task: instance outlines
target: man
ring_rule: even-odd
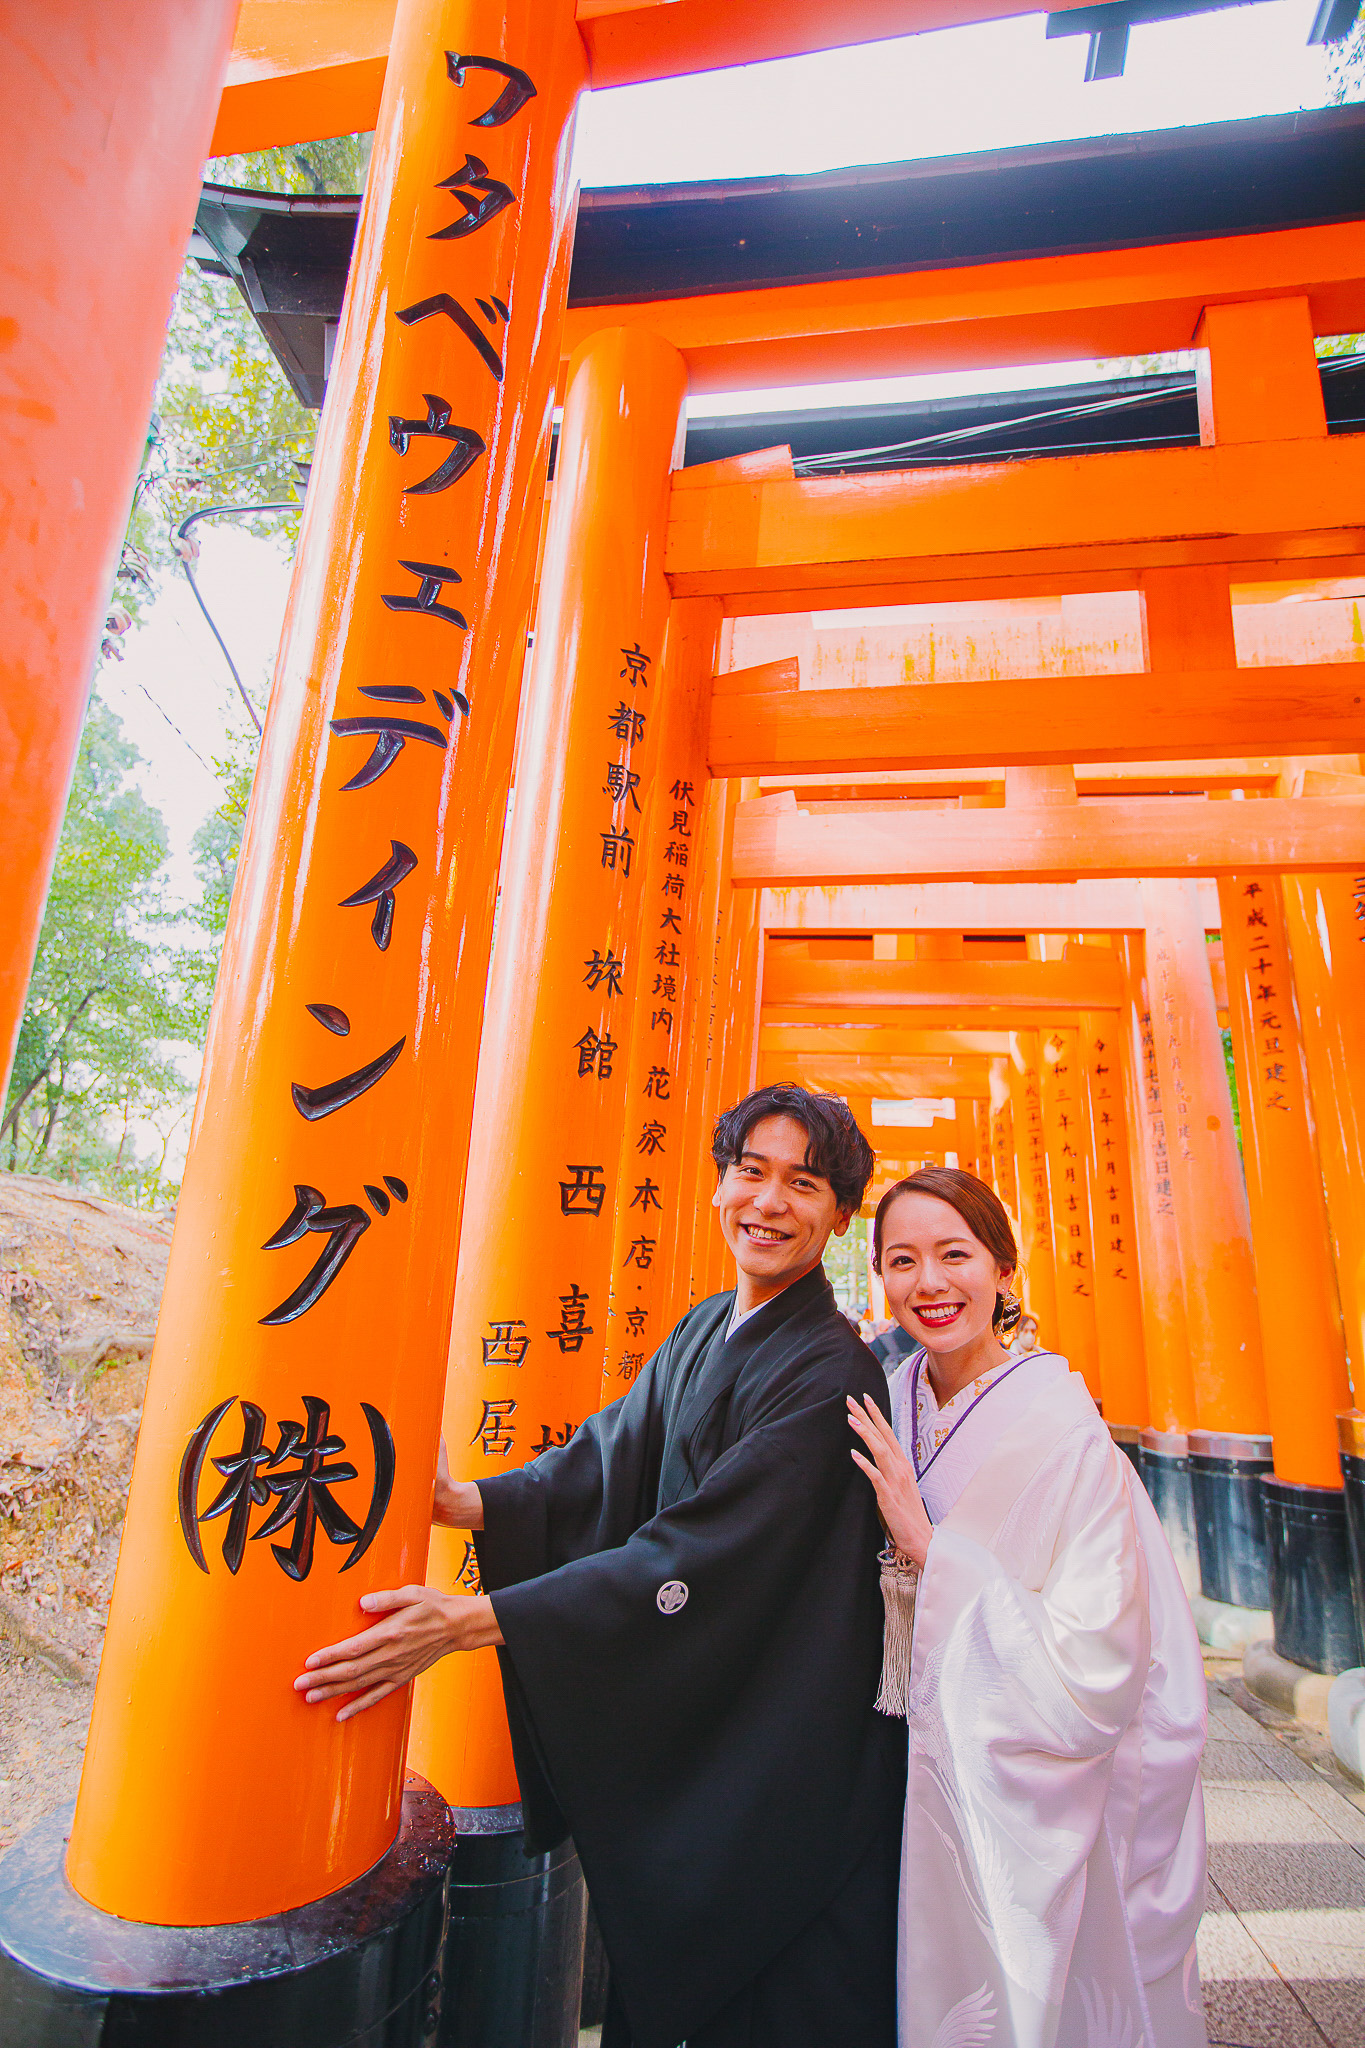
[[[368,1611],[392,1610],[375,1628],[311,1657],[298,1685],[311,1702],[355,1693],[342,1715],[362,1710],[450,1651],[498,1643],[530,1852],[573,1836],[613,1966],[604,2048],[895,2048],[896,1884],[905,1774],[905,1726],[873,1711],[883,1652],[875,1502],[849,1454],[846,1398],[870,1395],[886,1411],[885,1376],[837,1308],[820,1262],[830,1236],[846,1232],[871,1176],[873,1154],[844,1103],[791,1086],[755,1091],[716,1123],[719,1224],[737,1265],[737,1288],[699,1304],[678,1325],[626,1395],[532,1465],[475,1485],[438,1478],[435,1519],[474,1531],[485,1596],[465,1600],[418,1588],[363,1597]]]

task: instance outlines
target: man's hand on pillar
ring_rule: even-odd
[[[450,1476],[445,1443],[442,1437],[440,1444],[431,1518],[435,1525],[477,1531],[484,1527],[483,1506],[478,1486],[473,1482],[453,1482]]]
[[[447,1653],[502,1644],[502,1639],[490,1598],[447,1595],[429,1587],[413,1584],[399,1589],[367,1593],[359,1603],[368,1614],[384,1616],[365,1631],[311,1654],[293,1688],[313,1704],[352,1694],[335,1718],[346,1721],[401,1688]]]

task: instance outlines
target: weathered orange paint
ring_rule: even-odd
[[[353,1632],[360,1594],[422,1576],[488,954],[538,533],[521,508],[540,504],[575,198],[566,173],[583,57],[567,0],[403,0],[218,986],[161,1316],[68,1869],[81,1895],[118,1916],[188,1925],[254,1919],[309,1902],[357,1877],[384,1853],[398,1829],[407,1710],[404,1693],[344,1725],[291,1689],[309,1651]],[[337,1497],[365,1512],[371,1460],[362,1398],[387,1420],[397,1452],[392,1501],[359,1570],[342,1577],[343,1555],[323,1540],[306,1579],[286,1577],[266,1544],[251,1541],[235,1578],[220,1556],[222,1520],[203,1529],[207,1572],[195,1565],[176,1519],[177,1486],[190,1434],[220,1402],[258,1403],[271,1440],[308,1394],[324,1400],[361,1473]],[[449,493],[404,495],[433,468],[421,444],[406,457],[390,444],[388,417],[424,417],[423,392],[447,393],[486,449]],[[311,1189],[366,1227],[343,1267],[307,1313],[278,1327],[261,1322],[314,1268],[328,1240],[299,1230],[277,1250],[262,1249]],[[447,319],[403,325],[394,310],[444,290],[501,294],[512,309],[499,384]],[[519,197],[477,236],[456,245],[429,239],[451,216],[440,182],[471,139]],[[468,126],[489,104],[476,75],[455,86],[439,53],[470,38],[532,72],[539,96],[495,131]],[[346,790],[375,743],[330,723],[385,711],[362,690],[413,688],[435,739],[409,742],[371,785]],[[395,895],[390,945],[377,948],[370,907],[338,908],[402,841],[416,858]],[[349,1105],[310,1121],[290,1090],[329,1082],[396,1045],[395,1065]],[[419,590],[402,560],[450,565],[467,627],[385,605]],[[204,1843],[259,1838],[263,1781],[288,1783],[291,1818],[264,1855],[206,1856]],[[464,693],[469,719],[452,706],[449,744],[435,689]],[[227,1416],[210,1448],[236,1450]],[[325,1028],[307,1004],[345,1011]]]
[[[571,1431],[600,1404],[617,1167],[622,1148],[633,1017],[647,997],[645,875],[669,771],[660,749],[669,594],[660,567],[662,521],[685,390],[682,363],[670,346],[640,331],[602,330],[575,360],[566,400],[492,966],[470,1149],[469,1181],[477,1192],[460,1239],[443,1427],[453,1474],[475,1480],[524,1463]],[[454,1805],[480,1807],[511,1801],[501,1701],[491,1688],[491,1657],[446,1659],[417,1681],[410,1758]],[[433,1530],[428,1579],[448,1592],[470,1587],[467,1539],[461,1531]],[[620,768],[619,795],[609,786],[608,763]]]
[[[1228,969],[1229,1001],[1271,1433],[1277,1477],[1301,1484],[1340,1487],[1336,1415],[1351,1402],[1342,1321],[1280,887],[1274,878],[1255,880],[1237,876],[1220,883],[1223,943]]]
[[[7,196],[0,227],[0,347],[5,363],[0,579],[7,594],[7,623],[0,663],[0,870],[7,882],[0,944],[0,1100],[8,1080],[99,641],[128,514],[169,312],[198,193],[199,175],[232,29],[234,0],[210,0],[191,10],[176,0],[153,0],[118,15],[71,0],[36,10],[10,2],[3,9],[4,66],[0,73],[0,127],[6,144]],[[91,250],[117,247],[118,262],[91,261]]]
[[[1095,1308],[1099,1369],[1105,1418],[1113,1425],[1142,1428],[1150,1421],[1143,1329],[1143,1295],[1134,1212],[1121,1041],[1122,1020],[1086,1013],[1081,1017],[1079,1053],[1085,1091]]]
[[[1284,880],[1284,902],[1296,992],[1333,1240],[1351,1380],[1357,1407],[1365,1396],[1365,1097],[1365,948],[1361,942],[1365,873],[1347,875],[1290,875]]]
[[[1203,921],[1187,883],[1144,882],[1147,905],[1146,960],[1155,1059],[1163,1103],[1173,1204],[1179,1234],[1187,1325],[1198,1427],[1239,1434],[1265,1433],[1268,1418],[1246,1194],[1238,1155],[1220,1031],[1216,1017]],[[1216,810],[1252,810],[1257,806],[1226,804]]]

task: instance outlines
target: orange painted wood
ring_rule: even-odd
[[[1112,572],[1206,560],[1233,562],[1289,553],[1303,559],[1365,553],[1365,448],[1357,435],[1330,439],[1112,453],[842,477],[723,485],[673,496],[665,567],[679,594],[790,593],[919,585],[936,581],[1103,572],[1110,588]]]
[[[1179,1235],[1172,1189],[1167,1112],[1155,1050],[1155,1023],[1142,934],[1131,934],[1119,942],[1125,979],[1125,1003],[1119,1019],[1137,1240],[1142,1287],[1141,1299],[1150,1427],[1164,1433],[1185,1433],[1196,1425],[1196,1406],[1188,1337]],[[1199,1586],[1196,1560],[1191,1591]]]
[[[603,330],[574,362],[562,424],[563,460],[550,518],[534,655],[525,687],[523,755],[508,828],[467,1169],[472,1190],[458,1249],[442,1427],[454,1477],[476,1481],[535,1459],[545,1425],[557,1436],[600,1406],[608,1291],[622,1277],[613,1270],[615,1203],[639,1006],[650,1001],[644,953],[655,945],[662,897],[646,891],[672,771],[660,748],[687,720],[665,715],[662,701],[685,677],[663,661],[671,598],[661,571],[660,499],[685,395],[682,363],[667,344],[637,331]],[[495,1806],[516,1797],[506,1762],[502,1698],[491,1659],[476,1683],[470,1657],[448,1657],[421,1676],[413,1696],[412,1763],[454,1806]],[[447,1594],[460,1590],[467,1557],[464,1531],[432,1531],[428,1579]],[[568,1302],[581,1300],[585,1342],[557,1342]],[[486,1433],[490,1401],[511,1402],[493,1444]],[[638,787],[606,785],[608,763],[638,775]],[[601,1192],[594,1198],[565,1196],[589,1169]],[[648,665],[634,679],[621,660],[626,648],[641,648]],[[496,1341],[508,1318],[525,1347]],[[619,740],[612,719],[622,704],[628,715]]]
[[[1057,1348],[1068,1358],[1072,1370],[1081,1374],[1097,1402],[1102,1398],[1096,1318],[1088,1177],[1088,1119],[1076,1028],[1046,1033],[1041,1047],[1040,1084],[1042,1124],[1048,1174],[1057,1305]]]
[[[760,1060],[768,1054],[809,1053],[909,1059],[958,1058],[978,1056],[988,1061],[1008,1054],[1008,1034],[988,1032],[932,1033],[913,1029],[824,1024],[792,1027],[765,1025],[760,1038]]]
[[[718,672],[711,680],[711,695],[751,702],[755,699],[762,701],[774,696],[795,694],[800,688],[800,665],[796,656],[744,668]],[[737,709],[733,715],[742,718],[744,713]]]
[[[309,1651],[354,1632],[362,1593],[420,1579],[425,1563],[489,949],[523,669],[575,197],[567,146],[584,63],[567,0],[467,0],[458,17],[480,48],[509,46],[537,74],[538,98],[494,134],[467,125],[486,103],[452,85],[431,52],[448,12],[440,0],[403,0],[217,985],[68,1862],[72,1885],[102,1910],[130,1919],[201,1925],[271,1916],[333,1892],[375,1865],[400,1823],[409,1699],[404,1690],[347,1724],[291,1689]],[[362,1522],[380,1467],[362,1401],[386,1421],[394,1447],[393,1491],[363,1558],[321,1537],[306,1578],[286,1575],[267,1541],[247,1541],[235,1575],[223,1554],[224,1518],[204,1525],[201,1570],[175,1510],[187,1444],[211,1417],[205,1455],[229,1458],[250,1435],[244,1401],[264,1412],[266,1445],[301,1415],[305,1394],[324,1400],[358,1476],[339,1485],[337,1504]],[[449,493],[411,495],[428,469],[375,428],[424,391],[453,393],[483,452]],[[450,320],[400,324],[393,310],[448,288],[534,293],[544,317],[507,328],[502,382],[483,370]],[[437,186],[466,137],[521,196],[455,259],[430,234],[450,217]],[[400,851],[414,858],[396,891],[387,946],[377,943],[370,909],[338,907]],[[463,581],[439,594],[463,620],[390,608],[385,597],[421,602],[403,559],[457,566]],[[412,690],[416,740],[386,760],[375,750],[375,691]],[[204,1843],[260,1840],[263,1772],[288,1786],[288,1820],[265,1854],[204,1854]],[[326,1212],[351,1234],[328,1281]],[[350,1096],[331,1092],[391,1051],[393,1061]],[[515,1793],[505,1729],[488,1746]],[[219,1476],[206,1464],[196,1508],[212,1502]],[[495,1658],[482,1652],[490,1694],[499,1695]],[[126,34],[122,10],[105,10],[109,33]]]
[[[1081,1017],[1078,1054],[1084,1072],[1096,1327],[1104,1413],[1108,1423],[1143,1428],[1150,1420],[1143,1329],[1142,1284],[1134,1210],[1122,1051],[1123,1019],[1086,1013]]]
[[[985,765],[1005,759],[1022,764],[1150,760],[1273,748],[1282,753],[1332,753],[1365,747],[1365,668],[1365,662],[1197,672],[1179,676],[1145,673],[824,690],[718,688],[712,702],[708,756],[714,774],[809,774]]]
[[[765,1051],[759,1055],[758,1072],[760,1082],[801,1080],[804,1085],[847,1095],[862,1094],[884,1100],[934,1097],[967,1100],[986,1099],[989,1091],[988,1063],[984,1060],[907,1058]]]
[[[1207,306],[1194,336],[1200,354],[1196,369],[1201,441],[1205,445],[1326,437],[1328,430],[1315,348],[1312,310],[1306,295]]]
[[[1060,1341],[1057,1307],[1057,1274],[1052,1229],[1047,1153],[1041,1105],[1041,1053],[1039,1032],[1022,1029],[1012,1035],[1008,1079],[1017,1165],[1016,1177],[1020,1224],[1019,1246],[1023,1268],[1022,1299],[1039,1324],[1038,1339],[1043,1348],[1055,1347]]]
[[[852,1016],[868,1008],[888,1010],[947,1009],[960,1002],[963,1006],[987,1004],[1001,1010],[1082,1007],[1111,1008],[1122,1000],[1122,981],[1116,960],[1095,949],[1095,959],[1036,962],[921,962],[865,960],[784,961],[777,949],[768,948],[763,991],[764,1007],[801,1004],[809,1008],[841,1008]]]
[[[1275,1474],[1292,1483],[1337,1488],[1342,1484],[1335,1416],[1351,1404],[1346,1350],[1326,1202],[1279,878],[1250,878],[1238,874],[1219,881],[1244,1168],[1250,1217]]]
[[[733,871],[736,884],[769,888],[855,881],[884,882],[1019,875],[1042,881],[1092,876],[1187,876],[1244,870],[1250,874],[1295,869],[1346,869],[1359,863],[1365,840],[1365,803],[1336,799],[1273,799],[1213,804],[1190,798],[1150,798],[1108,803],[962,812],[860,814],[854,820],[743,804],[736,814]]]
[[[1189,1352],[1199,1428],[1257,1435],[1269,1428],[1247,1197],[1208,965],[1206,932],[1196,901],[1185,882],[1143,882],[1150,911],[1145,940],[1152,1056],[1159,1082],[1167,1173],[1157,1179],[1172,1201],[1179,1241]]]
[[[874,277],[742,290],[569,311],[565,348],[602,323],[646,324],[667,335],[685,356],[693,391],[1022,364],[1188,349],[1203,308],[1216,298],[1242,298],[1268,289],[1306,294],[1318,334],[1353,331],[1365,325],[1365,274],[1359,224],[1350,222],[1191,242],[1002,261]]]
[[[1079,881],[1071,883],[991,882],[773,887],[763,890],[760,916],[767,932],[836,933],[917,932],[938,929],[1000,933],[1110,931],[1141,928],[1144,918],[1138,884],[1129,880]],[[1210,929],[1217,927],[1216,884],[1199,884]]]

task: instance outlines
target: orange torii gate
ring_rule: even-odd
[[[287,1692],[300,1652],[348,1626],[359,1581],[417,1576],[424,1555],[439,1408],[470,1442],[451,1442],[466,1472],[551,1439],[509,1425],[529,1343],[557,1346],[526,1380],[571,1423],[602,1367],[558,1239],[538,1266],[524,1237],[537,1200],[597,1226],[598,1286],[618,1278],[641,1100],[668,1104],[675,1209],[650,1243],[658,1274],[628,1311],[664,1324],[723,1277],[697,1214],[714,1110],[746,1087],[780,1031],[855,1017],[869,1033],[961,1034],[919,1061],[986,1056],[990,1100],[1015,1107],[1017,1198],[1031,1257],[1059,1312],[1086,1177],[1091,1256],[1117,1180],[1099,1148],[1121,1114],[1139,1197],[1152,1471],[1159,1490],[1187,1437],[1215,1534],[1258,1485],[1269,1422],[1281,1492],[1277,1626],[1286,1645],[1322,1662],[1337,1653],[1295,1606],[1297,1559],[1341,1548],[1326,1438],[1333,1399],[1345,1403],[1327,1314],[1310,1418],[1293,1425],[1282,1359],[1268,1407],[1207,940],[1207,891],[1285,877],[1275,954],[1230,948],[1231,1008],[1247,1073],[1271,962],[1317,993],[1302,1034],[1314,1104],[1331,1098],[1342,1131],[1332,1185],[1349,1183],[1354,1112],[1350,1028],[1323,1014],[1324,934],[1342,935],[1365,821],[1365,793],[1313,784],[1312,756],[1349,773],[1364,734],[1353,659],[1238,665],[1234,589],[1360,572],[1359,437],[1330,432],[1313,336],[1365,327],[1358,201],[1311,204],[1269,180],[1266,217],[1194,218],[1174,235],[1157,211],[1121,247],[1039,253],[1014,230],[932,264],[905,239],[902,267],[777,283],[735,259],[710,291],[694,275],[632,295],[583,293],[567,311],[574,196],[566,184],[573,117],[584,88],[1002,14],[991,0],[246,0],[212,145],[219,151],[378,125],[179,1217],[93,1734],[68,1854],[51,1830],[34,1854],[16,1965],[24,1996],[71,2009],[116,1996],[130,2026],[171,1980],[189,2001],[224,1990],[215,1935],[184,1930],[232,1924],[237,1985],[314,2003],[320,2048],[364,2020],[415,2042],[436,2025],[451,1802],[461,1811],[443,2040],[570,2041],[583,1891],[571,1856],[527,1865],[487,1656],[453,1711],[423,1685],[420,1781],[404,1796],[402,1699],[344,1728],[311,1716]],[[59,4],[48,37],[79,49],[87,106],[109,116],[121,206],[146,192],[131,137],[155,132],[163,206],[138,222],[126,346],[88,461],[73,472],[58,373],[103,322],[99,306],[62,326],[59,290],[25,359],[30,386],[17,447],[41,517],[11,539],[29,632],[18,666],[0,680],[24,759],[7,759],[1,839],[22,892],[6,937],[0,1043],[9,1043],[35,938],[103,587],[141,431],[188,193],[212,118],[228,16],[208,9],[200,40],[143,1],[96,33]],[[1198,346],[1200,445],[798,476],[787,447],[678,468],[671,437],[685,390]],[[1095,677],[798,691],[789,664],[726,667],[735,621],[836,607],[1137,595],[1143,664]],[[799,959],[764,919],[794,887],[880,900],[860,931],[962,941],[974,919],[897,915],[925,887],[1053,892],[1019,914],[1036,958]],[[355,1451],[368,1504],[318,1555],[301,1518],[292,1544],[247,1548],[267,1420],[318,1457]],[[80,248],[100,120],[75,137],[19,66],[11,130],[40,172],[59,168],[37,213],[10,221],[23,299],[37,252]],[[385,417],[402,422],[423,386],[470,390],[458,497],[419,502]],[[575,1159],[535,1130],[497,1158],[498,1108],[522,1075],[575,1101]],[[1277,162],[1320,165],[1359,149],[1355,108],[1254,126]],[[88,559],[59,631],[44,546],[74,515],[70,482],[100,474]],[[1108,144],[1006,154],[988,167],[1069,177],[1128,162]],[[611,977],[641,933],[642,875],[674,916],[650,976]],[[503,1215],[462,1214],[471,1131],[512,1190]],[[1261,1181],[1293,1170],[1295,1200],[1319,1202],[1304,1101]],[[340,870],[380,831],[373,925],[337,907]],[[452,162],[486,149],[505,206],[448,197]],[[787,786],[793,777],[906,776],[851,807]],[[529,1984],[562,1948],[547,1999],[486,2001],[489,1952],[515,1959],[496,1982]],[[77,1931],[57,1958],[46,1941],[44,1889],[72,1881]],[[519,710],[522,763],[506,843],[518,850],[487,975]],[[263,1770],[289,1786],[292,1827],[263,1854]],[[540,508],[556,393],[567,401],[543,568]],[[1247,1557],[1215,1540],[1205,1588],[1241,1597]],[[1253,800],[1210,803],[1200,755],[1277,764],[1213,779]],[[951,766],[989,782],[971,817],[929,777]],[[1246,138],[1184,135],[1158,146],[1185,167]],[[208,1472],[250,1474],[240,1512],[218,1522]],[[586,769],[596,719],[614,741],[599,792],[557,768]],[[1328,1220],[1339,1269],[1359,1248],[1355,1210],[1336,1200]],[[503,1270],[536,1294],[535,1324],[490,1290]],[[1075,765],[1138,764],[1094,799]],[[592,894],[555,871],[601,843]],[[1121,1105],[1109,1106],[1103,1032],[1121,1041]],[[546,636],[522,694],[526,625],[575,621]],[[600,703],[602,656],[621,660],[620,709]],[[508,1888],[531,1884],[539,1907],[500,1922]],[[356,2003],[357,1926],[370,1928],[366,2004]],[[901,167],[907,218],[933,172]],[[469,1584],[467,1552],[438,1558],[447,1582]],[[1105,933],[1113,943],[1046,950],[1062,934]],[[697,188],[718,220],[738,188]],[[49,734],[36,731],[33,675],[45,683]],[[438,643],[451,653],[441,688],[426,677]]]

